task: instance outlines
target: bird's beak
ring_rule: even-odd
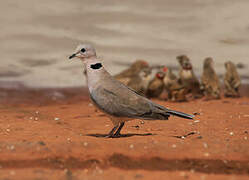
[[[77,54],[75,53],[73,54],[68,58],[71,59],[73,58],[76,57]]]

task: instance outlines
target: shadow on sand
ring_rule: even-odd
[[[120,136],[116,137],[113,138],[122,138],[136,136],[148,136],[157,135],[155,134],[150,133],[140,134],[133,133],[130,133],[126,134],[121,134]],[[90,136],[100,138],[107,138],[108,134],[86,134],[86,136]]]

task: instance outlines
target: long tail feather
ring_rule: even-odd
[[[168,110],[167,114],[168,112],[169,114],[177,116],[183,118],[189,119],[193,119],[194,117],[194,115],[187,114],[185,113],[172,110]]]

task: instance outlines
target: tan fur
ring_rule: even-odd
[[[226,72],[224,78],[225,92],[225,96],[230,97],[238,97],[240,96],[239,92],[239,88],[241,84],[241,82],[240,77],[238,73],[235,65],[230,61],[229,61],[225,63]]]

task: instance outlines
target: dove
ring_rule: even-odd
[[[111,130],[106,137],[112,138],[121,137],[121,130],[124,126],[126,122],[134,119],[155,120],[167,120],[172,115],[187,119],[193,119],[195,116],[188,114],[172,110],[165,107],[161,105],[157,104],[146,98],[138,94],[133,90],[128,87],[117,80],[105,69],[101,60],[96,56],[96,52],[94,47],[88,44],[81,44],[77,46],[75,51],[68,59],[78,58],[82,61],[85,67],[87,75],[87,84],[89,92],[90,98],[95,106],[101,111],[109,117],[114,126]]]

